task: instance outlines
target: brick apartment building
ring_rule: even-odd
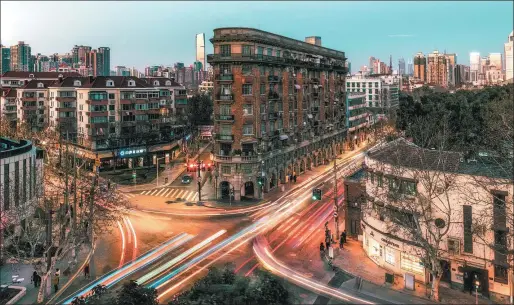
[[[214,87],[213,91],[215,126],[215,142],[213,153],[218,198],[226,199],[233,195],[234,199],[257,197],[262,198],[262,194],[286,182],[289,174],[299,175],[331,158],[342,150],[342,144],[346,137],[345,118],[345,81],[347,72],[345,53],[252,28],[219,28],[214,30],[214,37],[210,40],[214,46],[214,53],[206,58],[214,69]],[[256,187],[260,181],[263,187]]]

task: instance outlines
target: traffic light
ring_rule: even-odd
[[[312,199],[315,200],[321,200],[322,196],[322,192],[321,189],[315,188],[317,189],[313,189]]]

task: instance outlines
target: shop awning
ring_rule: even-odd
[[[281,140],[287,140],[288,138],[288,136],[286,135],[280,135],[279,138]]]
[[[295,88],[299,90],[301,89],[301,86],[297,84],[295,84]]]

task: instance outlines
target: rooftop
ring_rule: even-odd
[[[20,140],[20,142],[17,142],[8,138],[0,137],[0,159],[2,159],[14,156],[30,151],[32,148],[32,142],[27,140]]]
[[[7,77],[12,78],[36,78],[34,79],[42,78],[57,79],[61,77],[82,76],[78,73],[74,72],[34,72],[12,71],[8,71],[3,73],[1,77],[3,78]]]

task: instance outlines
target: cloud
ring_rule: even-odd
[[[392,35],[388,35],[388,37],[396,38],[397,37],[413,37],[417,35],[409,34],[390,34]]]

